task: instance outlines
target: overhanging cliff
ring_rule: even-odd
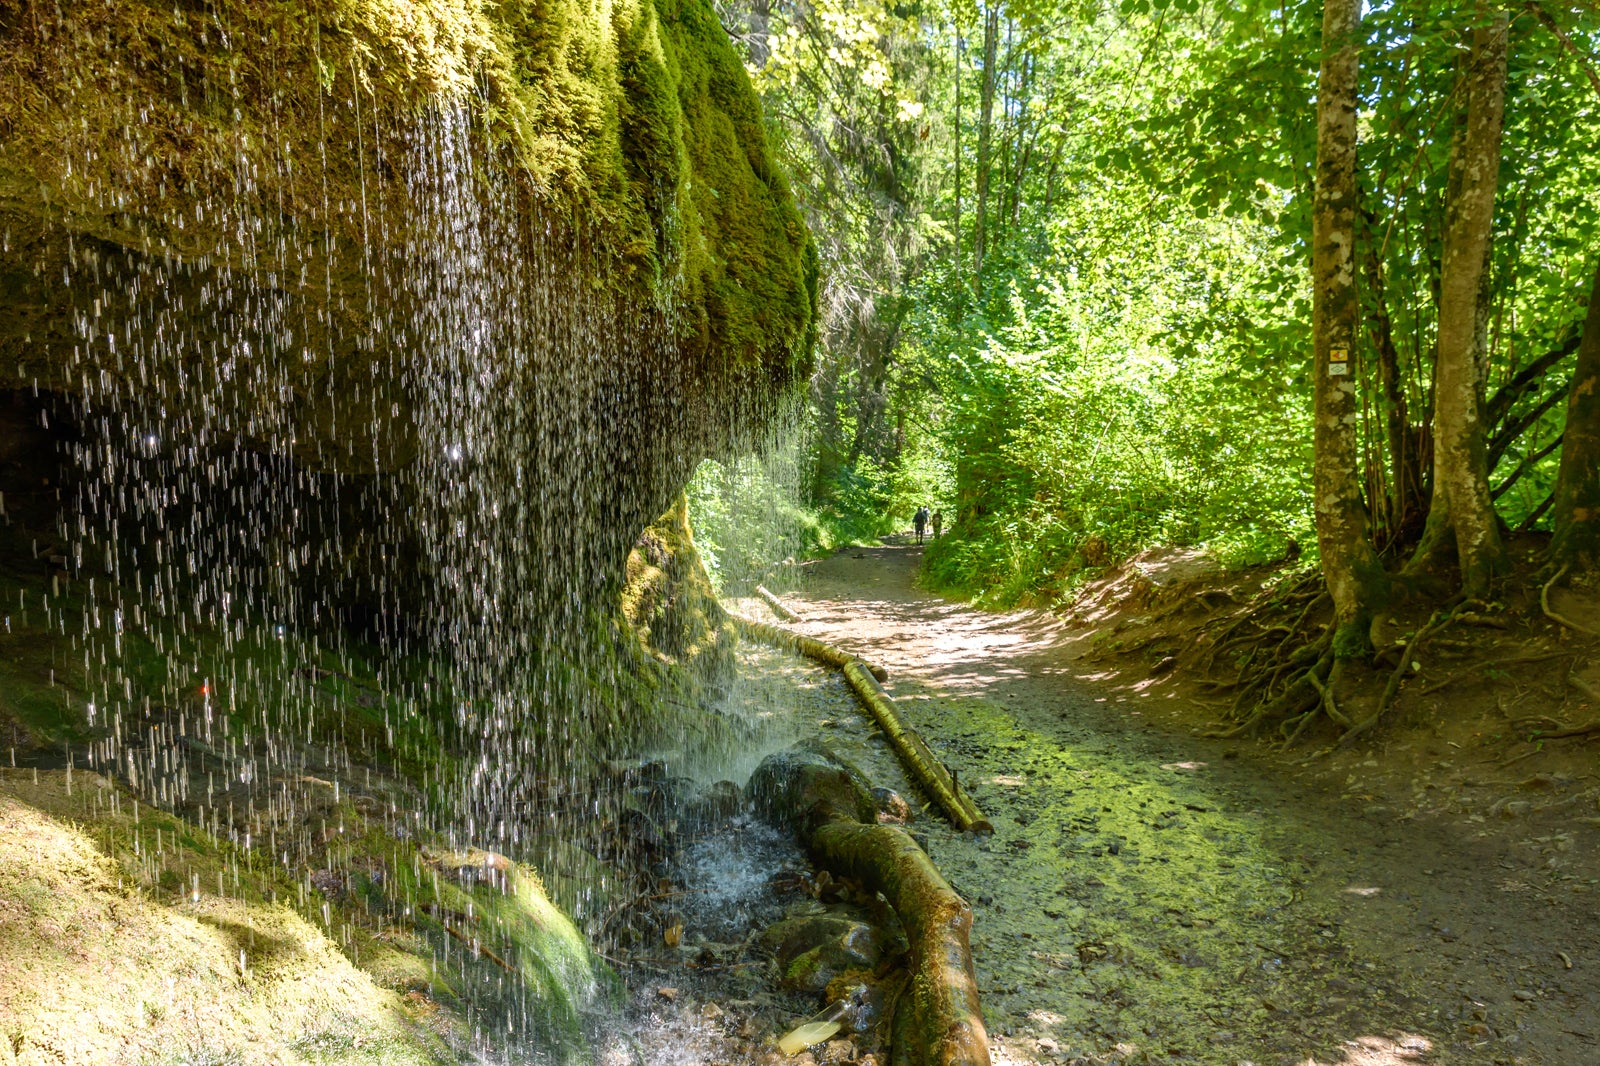
[[[449,584],[500,583],[489,599],[560,577],[537,611],[582,590],[616,589],[633,537],[667,507],[697,461],[756,427],[809,366],[816,255],[766,144],[758,103],[710,5],[703,0],[410,3],[397,0],[50,4],[0,0],[0,379],[0,386],[67,396],[90,480],[182,481],[185,511],[220,522],[237,512],[240,482],[261,480],[240,454],[339,483],[248,503],[251,514],[286,507],[281,523],[316,530],[317,545],[290,569],[334,610],[431,611],[419,575]],[[116,512],[99,499],[85,505],[100,518],[172,527],[175,515]]]

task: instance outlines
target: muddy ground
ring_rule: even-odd
[[[974,958],[998,1062],[1278,1064],[1522,1063],[1568,1066],[1600,1062],[1596,748],[1597,735],[1541,743],[1526,730],[1529,715],[1570,722],[1600,717],[1553,673],[1454,667],[1433,652],[1384,727],[1346,752],[1313,735],[1290,751],[1254,740],[1209,740],[1224,707],[1183,663],[1161,663],[1230,598],[1195,595],[1230,579],[1177,565],[1134,567],[1082,600],[1076,618],[1040,611],[984,613],[917,588],[918,547],[892,544],[845,551],[810,565],[784,597],[802,616],[794,628],[850,649],[890,670],[889,690],[997,827],[992,838],[961,837],[930,811],[917,824],[937,864],[975,907]],[[915,794],[837,675],[775,653],[766,662],[800,733],[822,734],[879,782]],[[1595,666],[1596,649],[1550,625],[1517,637],[1572,652],[1554,665],[1580,673]],[[1170,586],[1164,599],[1127,583]],[[760,601],[739,604],[754,617]]]

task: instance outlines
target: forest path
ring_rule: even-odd
[[[913,582],[922,551],[912,544],[848,550],[807,566],[807,580],[784,598],[803,615],[795,627],[888,667],[888,690],[997,827],[991,839],[963,838],[932,812],[917,823],[940,870],[975,905],[974,958],[999,1062],[1282,1064],[1518,1063],[1560,1065],[1600,1062],[1600,934],[1595,917],[1594,860],[1562,833],[1521,840],[1516,825],[1422,815],[1389,797],[1334,791],[1251,745],[1198,739],[1168,720],[1174,706],[1127,685],[1113,686],[1081,657],[1087,641],[1042,612],[986,613],[921,591]],[[883,741],[856,711],[841,680],[812,671],[803,705],[818,713],[817,731],[881,782],[911,793]]]

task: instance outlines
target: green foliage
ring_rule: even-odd
[[[1237,223],[1199,221],[1146,246],[1147,259],[1129,259],[1094,278],[1040,275],[1029,292],[1015,282],[1008,325],[989,334],[963,320],[946,341],[946,435],[954,458],[957,520],[929,553],[929,575],[941,585],[1009,603],[1037,590],[1056,596],[1071,587],[1079,571],[1153,544],[1203,545],[1232,562],[1281,557],[1290,540],[1311,541],[1306,479],[1311,455],[1299,428],[1306,417],[1295,378],[1262,367],[1246,336],[1226,322],[1249,298],[1249,278],[1218,278],[1215,264],[1244,256],[1249,231]]]
[[[798,504],[798,472],[793,452],[772,448],[723,461],[704,460],[685,489],[695,545],[718,593],[741,595],[751,592],[756,584],[769,580],[774,562],[804,558],[832,549],[838,542],[834,532],[816,514]]]
[[[1312,556],[1309,228],[1322,5],[1129,0],[1116,4],[1011,2],[884,9],[869,1],[766,7],[743,22],[757,86],[780,119],[779,150],[798,173],[797,194],[823,238],[829,293],[857,295],[824,307],[826,352],[815,380],[810,501],[839,528],[872,533],[923,493],[943,502],[949,535],[929,550],[927,568],[934,583],[1004,602],[1067,591],[1080,573],[1155,543],[1198,545],[1233,563],[1274,559],[1296,545]],[[1457,83],[1471,9],[1434,3],[1370,5],[1362,19],[1358,276],[1365,320],[1352,365],[1361,403],[1362,482],[1381,548],[1397,556],[1417,534],[1428,504],[1439,250],[1451,139],[1460,122]],[[1554,483],[1570,354],[1527,372],[1574,335],[1600,230],[1599,96],[1590,83],[1600,31],[1592,12],[1542,7],[1512,19],[1511,79],[1484,343],[1491,480],[1502,516],[1513,525],[1537,519]],[[767,52],[751,44],[764,29],[780,39]]]

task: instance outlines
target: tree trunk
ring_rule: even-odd
[[[1323,571],[1335,609],[1335,654],[1348,659],[1370,652],[1369,626],[1373,610],[1387,592],[1387,577],[1371,544],[1368,519],[1360,492],[1356,431],[1358,416],[1353,360],[1358,308],[1354,279],[1357,53],[1361,0],[1325,0],[1323,54],[1318,93],[1318,141],[1312,241],[1314,371],[1315,375],[1314,504]]]
[[[953,125],[954,147],[954,268],[956,285],[960,287],[962,283],[962,155],[961,139],[962,101],[961,89],[963,40],[959,23],[955,26],[955,39],[954,93],[955,103]]]
[[[974,288],[978,287],[988,242],[987,219],[992,167],[991,152],[1000,5],[994,0],[985,6],[983,75],[980,104],[980,123],[978,132],[976,190],[976,215],[974,253]]]
[[[1508,565],[1488,486],[1481,385],[1483,281],[1490,244],[1497,185],[1507,63],[1508,18],[1503,12],[1487,24],[1474,29],[1463,75],[1468,114],[1452,148],[1452,180],[1441,245],[1440,310],[1436,372],[1434,475],[1436,497],[1443,493],[1453,526],[1464,592],[1476,598],[1487,594],[1490,579]]]
[[[1569,397],[1560,464],[1553,504],[1554,535],[1550,549],[1550,560],[1557,566],[1568,565],[1574,569],[1600,568],[1600,264],[1598,264]]]
[[[867,663],[840,649],[821,641],[778,627],[744,618],[738,615],[729,615],[742,637],[794,652],[818,662],[842,670],[849,664],[859,662],[864,669],[879,681],[887,680],[887,671],[879,665]]]
[[[1368,329],[1378,360],[1382,390],[1389,483],[1389,505],[1385,524],[1390,541],[1407,542],[1420,531],[1417,527],[1423,511],[1421,468],[1410,430],[1408,408],[1400,362],[1388,309],[1385,279],[1377,245],[1373,241],[1374,220],[1369,215],[1363,256],[1364,276],[1370,308]]]
[[[961,831],[992,835],[994,828],[960,786],[954,773],[936,756],[923,739],[905,720],[879,683],[883,679],[873,667],[860,660],[852,660],[843,667],[843,673],[853,689],[872,714],[909,776],[941,807]]]
[[[771,0],[751,0],[749,20],[749,34],[747,40],[747,48],[751,64],[758,69],[765,67],[770,57],[770,44]]]

